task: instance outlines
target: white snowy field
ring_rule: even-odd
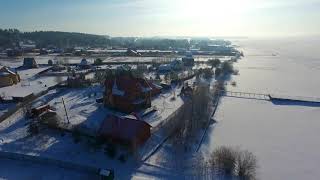
[[[63,81],[67,79],[67,77],[57,77],[50,76],[46,77],[42,77],[34,78],[24,79],[20,82],[15,85],[4,87],[0,88],[0,93],[5,97],[10,97],[15,96],[19,97],[28,95],[32,93],[36,94],[42,91],[46,90],[50,87],[54,86]]]
[[[314,180],[319,179],[320,173],[317,167],[320,161],[320,145],[318,141],[320,125],[319,117],[320,115],[320,106],[312,103],[274,102],[258,100],[224,97],[221,102],[215,115],[215,119],[219,122],[215,125],[210,127],[206,138],[201,148],[201,152],[205,154],[212,151],[215,147],[223,145],[239,147],[253,152],[257,157],[259,166],[258,173],[258,177],[263,180],[275,180],[290,179],[299,180],[303,179]],[[245,57],[234,65],[240,70],[240,75],[231,78],[238,83],[236,87],[228,86],[228,90],[284,95],[314,97],[320,97],[320,84],[318,78],[320,71],[320,59],[317,54],[317,48],[320,44],[320,39],[304,38],[294,38],[290,39],[256,40],[244,40],[237,42],[244,51]]]
[[[61,168],[57,166],[51,165],[36,164],[34,163],[23,161],[19,161],[7,159],[0,159],[2,166],[0,166],[0,179],[7,180],[31,179],[37,179],[39,180],[44,179],[48,180],[67,179],[77,179],[81,180],[96,179],[99,177],[96,175],[91,174],[83,172]]]
[[[76,64],[80,63],[83,58],[83,57],[66,56],[48,55],[44,55],[40,56],[36,55],[34,56],[25,56],[28,57],[34,57],[37,63],[40,64],[48,64],[48,60],[52,60],[55,62],[59,61],[60,62],[72,64]],[[100,58],[105,62],[144,62],[161,61],[166,60],[166,61],[175,59],[175,57],[127,57],[123,56],[125,57],[99,57]],[[21,66],[22,66],[24,57],[19,57],[17,58],[1,58],[0,61],[0,65],[7,66],[14,68]],[[195,61],[206,61],[211,58],[218,58],[223,61],[228,60],[232,57],[228,56],[195,56]],[[90,56],[89,57],[85,57],[89,63],[94,63],[94,60],[98,57],[94,57]]]

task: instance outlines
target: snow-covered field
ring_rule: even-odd
[[[101,57],[101,59],[105,62],[145,62],[160,61],[164,61],[173,60],[176,58],[172,57]],[[42,56],[33,56],[38,64],[48,64],[48,60],[58,61],[61,62],[65,63],[76,64],[80,63],[83,58],[81,57],[65,56],[49,55],[46,55]],[[13,68],[21,66],[23,63],[23,57],[18,57],[20,58],[4,58],[0,59],[0,65],[6,66],[13,67]],[[231,58],[228,56],[195,56],[195,61],[206,61],[211,58],[218,58],[223,61],[225,60],[229,60]],[[96,58],[97,57],[85,57],[89,63],[93,63]]]
[[[66,77],[38,77],[40,78],[28,79],[22,80],[22,81],[15,85],[0,88],[0,93],[5,97],[10,97],[15,96],[19,97],[28,95],[32,93],[36,94],[42,91],[46,90],[50,87],[55,85],[67,79]]]
[[[56,109],[58,115],[66,122],[67,122],[66,112],[65,112],[63,104],[62,99],[63,98],[67,111],[70,122],[70,124],[75,125],[80,125],[85,128],[93,131],[92,133],[96,132],[99,129],[100,125],[106,116],[109,111],[100,104],[96,103],[96,98],[101,97],[103,92],[103,88],[99,86],[93,86],[88,88],[62,89],[56,92],[50,96],[40,98],[39,101],[42,101],[43,103],[47,103],[53,108]],[[49,99],[52,99],[47,102],[49,97]]]
[[[320,106],[308,103],[274,103],[267,101],[245,99],[226,97],[222,99],[215,117],[218,122],[215,126],[211,126],[201,150],[205,154],[211,151],[216,147],[221,145],[238,146],[254,153],[257,157],[259,165],[258,176],[261,179],[271,180],[294,179],[299,180],[303,179],[314,180],[319,179],[320,173],[317,167],[320,161],[320,145],[318,142],[320,123],[319,119],[320,113]],[[236,87],[228,86],[228,90],[251,92],[281,94],[295,96],[303,96],[320,97],[320,85],[318,77],[320,73],[320,59],[316,52],[320,44],[320,38],[307,38],[303,39],[295,38],[290,39],[254,40],[244,40],[237,42],[244,51],[245,57],[235,65],[240,71],[240,75],[231,77],[238,83]]]
[[[28,162],[23,161],[19,161],[7,159],[0,159],[2,166],[0,166],[0,179],[14,180],[23,179],[40,179],[53,180],[62,179],[60,180],[67,179],[74,179],[85,180],[92,179],[96,179],[99,177],[96,175],[94,175],[83,172],[72,170],[61,168],[57,166],[50,165],[36,164]]]

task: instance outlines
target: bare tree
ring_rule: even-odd
[[[215,173],[220,176],[228,176],[233,177],[233,176],[237,177],[241,179],[249,180],[253,180],[256,179],[256,170],[258,166],[256,157],[250,152],[246,150],[242,150],[235,148],[223,146],[221,146],[213,151],[210,156],[209,164],[214,172]]]

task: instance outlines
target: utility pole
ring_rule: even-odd
[[[65,112],[67,119],[67,123],[70,124],[70,123],[67,111],[63,97],[62,96],[62,100],[64,107]]]

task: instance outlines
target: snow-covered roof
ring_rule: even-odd
[[[10,74],[11,73],[5,72],[0,72],[0,76],[6,76]]]
[[[2,66],[4,67],[0,67],[0,74],[1,72],[11,74],[16,74],[13,69],[9,68],[10,67]]]
[[[133,119],[133,120],[137,120],[137,117],[133,115],[125,115],[127,116],[122,116],[122,118]]]

